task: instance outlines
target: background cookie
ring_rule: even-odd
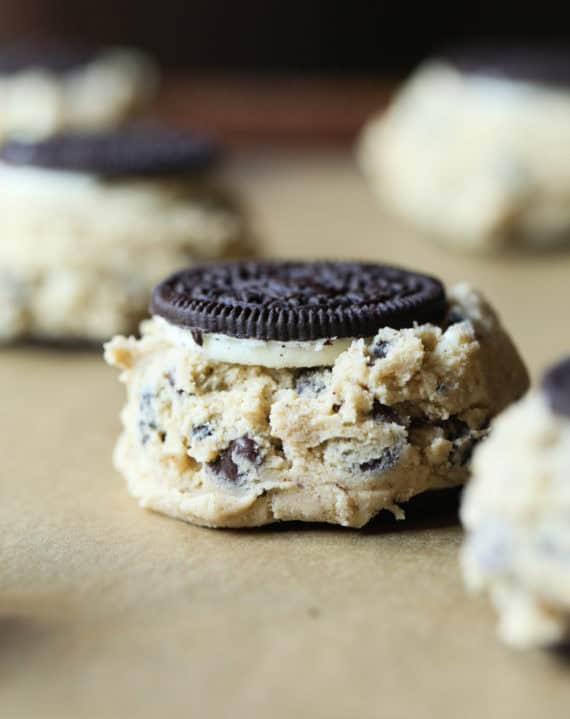
[[[488,591],[500,617],[499,632],[504,641],[518,647],[546,646],[562,642],[570,638],[570,573],[568,553],[570,545],[568,479],[570,475],[570,358],[566,358],[545,373],[539,386],[497,419],[493,425],[490,437],[476,453],[474,460],[474,477],[465,494],[461,510],[462,519],[468,534],[462,552],[462,561],[465,579],[469,588]]]
[[[570,142],[570,52],[544,47],[487,47],[452,50],[422,64],[403,86],[384,114],[372,119],[363,130],[358,149],[358,157],[362,168],[384,205],[428,236],[445,242],[454,248],[473,251],[491,251],[527,246],[542,250],[570,240],[570,165],[561,149]]]
[[[158,84],[158,71],[153,61],[143,53],[129,48],[111,48],[98,50],[80,45],[51,43],[0,46],[0,140],[10,137],[36,140],[64,130],[92,130],[114,127],[146,108],[155,94]]]
[[[0,149],[0,216],[4,240],[0,245],[0,339],[7,341],[23,338],[102,341],[117,332],[134,332],[147,311],[150,290],[160,277],[192,262],[238,256],[248,251],[250,237],[244,215],[238,203],[207,173],[220,153],[212,143],[189,132],[140,127],[104,133],[59,135],[37,143],[9,142]]]

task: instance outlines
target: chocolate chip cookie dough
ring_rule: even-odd
[[[154,288],[151,305],[153,317],[142,325],[142,339],[115,337],[105,348],[107,362],[121,369],[129,398],[122,414],[123,431],[115,451],[115,463],[141,505],[193,523],[215,527],[249,527],[281,520],[321,521],[359,528],[384,508],[403,518],[399,504],[426,490],[456,486],[466,481],[472,449],[486,434],[489,420],[527,389],[527,372],[497,317],[479,293],[462,283],[446,293],[439,280],[397,268],[359,263],[243,262],[193,268],[173,275]]]
[[[102,133],[58,135],[38,143],[7,142],[0,150],[0,209],[2,240],[0,247],[0,342],[26,338],[102,341],[119,332],[134,332],[147,311],[149,290],[166,274],[196,261],[235,256],[245,251],[248,239],[243,212],[207,172],[217,157],[217,149],[208,141],[187,133],[140,127]]]
[[[371,120],[364,130],[357,150],[360,164],[384,205],[427,234],[461,250],[492,251],[508,247],[529,246],[540,249],[570,240],[570,165],[565,149],[570,141],[570,53],[567,49],[506,47],[474,47],[448,53],[425,62],[397,95],[386,112]]]
[[[158,82],[158,72],[153,62],[141,52],[124,48],[113,48],[97,51],[76,47],[55,44],[37,45],[13,45],[0,47],[0,141],[10,137],[37,141],[62,130],[97,130],[115,126],[145,107],[154,95]]]
[[[460,514],[468,534],[462,553],[462,562],[466,583],[474,590],[488,590],[500,616],[499,634],[507,642],[520,648],[553,644],[570,638],[570,356],[546,372],[540,385],[495,421],[489,440],[474,454],[474,479],[467,489]]]

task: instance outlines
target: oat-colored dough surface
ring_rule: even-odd
[[[123,431],[115,451],[115,464],[141,505],[190,522],[216,527],[245,527],[292,520],[334,523],[359,528],[383,509],[403,518],[400,504],[429,489],[451,488],[466,481],[472,450],[486,434],[489,421],[509,403],[521,397],[528,387],[526,369],[492,309],[470,286],[462,284],[448,291],[449,313],[440,325],[426,324],[403,330],[381,329],[372,340],[354,340],[329,369],[269,369],[207,360],[195,345],[173,341],[165,323],[155,319],[145,322],[142,339],[117,337],[106,346],[106,360],[121,370],[129,399],[122,413]]]
[[[462,551],[462,561],[466,582],[473,590],[487,590],[500,614],[499,632],[505,641],[519,647],[541,646],[563,640],[570,635],[570,571],[568,566],[570,494],[568,487],[570,472],[570,418],[554,413],[542,391],[536,388],[495,421],[488,441],[475,454],[473,480],[467,490],[461,513],[468,536]]]
[[[0,343],[25,338],[102,341],[119,332],[134,332],[142,318],[146,316],[150,290],[160,279],[182,266],[241,253],[251,240],[244,213],[235,200],[211,179],[144,178],[107,179],[87,174],[8,166],[0,163],[0,226],[2,234],[0,245]]]
[[[515,653],[496,640],[496,614],[487,599],[465,594],[457,558],[463,536],[449,501],[439,509],[432,502],[410,511],[405,524],[384,514],[360,531],[313,525],[283,525],[279,530],[212,531],[139,510],[110,462],[125,391],[98,354],[76,354],[18,348],[0,352],[0,497],[0,702],[3,714],[12,719],[88,719],[195,715],[249,719],[255,716],[389,719],[490,719],[567,718],[570,668],[562,656],[536,652]],[[448,285],[467,277],[496,307],[535,376],[542,368],[568,350],[566,335],[569,254],[468,261],[385,222],[347,152],[290,151],[237,158],[226,180],[237,182],[255,211],[268,252],[293,256],[363,257],[420,267],[441,275]]]
[[[500,251],[509,246],[526,246],[547,250],[554,244],[570,241],[570,170],[566,155],[561,149],[569,142],[570,92],[542,85],[474,75],[465,76],[443,61],[426,62],[412,76],[386,112],[370,120],[363,131],[358,150],[360,164],[373,189],[386,206],[431,237],[459,250],[482,252]]]

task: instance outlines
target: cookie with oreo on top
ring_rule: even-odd
[[[115,127],[145,108],[155,95],[158,83],[158,71],[153,61],[142,52],[127,48],[94,49],[83,46],[53,42],[45,42],[40,44],[20,43],[0,46],[0,140],[11,138],[38,140],[62,131],[91,131]]]
[[[555,645],[570,640],[570,355],[547,369],[540,384],[493,422],[489,440],[474,455],[474,477],[464,496],[460,514],[468,535],[461,554],[464,576],[470,589],[488,591],[499,613],[499,631],[503,640],[518,648]]]
[[[424,62],[405,83],[386,111],[371,119],[364,128],[358,147],[358,160],[372,187],[387,210],[394,212],[423,234],[461,251],[493,252],[526,247],[542,250],[570,241],[570,167],[566,149],[570,142],[570,50],[566,47],[495,45],[465,46],[444,51]]]
[[[191,132],[139,125],[97,133],[72,133],[56,135],[34,143],[11,140],[0,147],[0,209],[2,238],[0,245],[0,341],[35,339],[100,342],[117,333],[133,333],[146,313],[149,292],[159,279],[176,268],[200,261],[238,256],[248,250],[248,233],[242,209],[217,182],[213,173],[221,152],[212,141]]]
[[[527,389],[528,379],[524,365],[498,318],[480,294],[464,283],[446,291],[438,279],[400,268],[360,262],[243,261],[190,267],[166,278],[153,290],[150,307],[152,318],[143,324],[141,339],[116,337],[105,346],[106,361],[122,370],[121,379],[127,387],[127,404],[122,413],[123,431],[115,451],[115,463],[140,505],[193,523],[214,527],[246,527],[291,520],[327,522],[360,528],[383,509],[403,518],[402,504],[421,492],[461,485],[468,477],[472,449],[485,437],[490,419]]]

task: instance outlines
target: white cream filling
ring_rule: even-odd
[[[3,195],[9,194],[40,197],[61,197],[63,193],[75,193],[88,194],[99,188],[101,183],[96,175],[81,172],[46,169],[41,167],[12,165],[8,163],[0,162],[0,189]]]
[[[211,360],[235,364],[260,366],[277,369],[297,367],[304,368],[323,366],[332,366],[339,355],[350,347],[355,338],[331,338],[312,341],[291,341],[283,342],[272,340],[242,339],[216,333],[195,333],[196,337],[201,337],[200,343],[196,341],[190,328],[179,327],[155,315],[155,321],[169,341],[176,345],[198,353]]]

